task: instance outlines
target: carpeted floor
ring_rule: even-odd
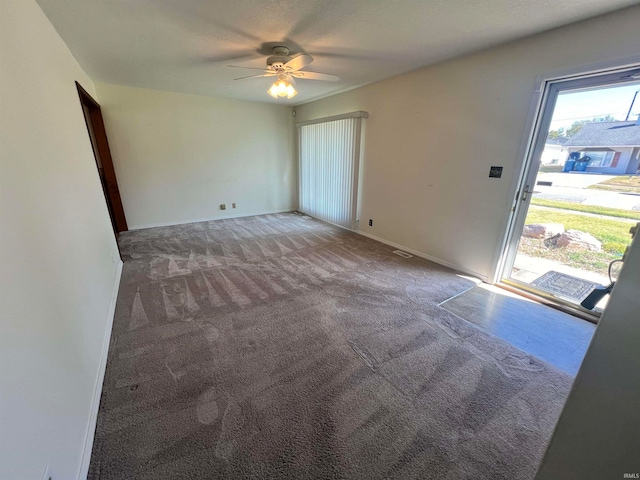
[[[297,214],[278,214],[127,232],[119,240],[125,260],[90,468],[89,479],[422,479],[532,479],[571,385],[571,378],[437,306],[441,302],[473,286],[474,282],[448,269],[417,258],[405,259],[393,254],[391,247]]]

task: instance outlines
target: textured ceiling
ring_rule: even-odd
[[[350,89],[449,58],[639,3],[636,0],[297,0],[36,0],[82,66],[94,81],[171,91],[265,102],[276,102],[294,105]],[[334,74],[340,76],[340,82],[298,81],[299,95],[291,100],[274,100],[265,93],[271,83],[270,78],[234,79],[255,72],[230,68],[229,64],[262,68],[273,45],[287,45],[293,53],[305,52],[315,59],[305,70]]]

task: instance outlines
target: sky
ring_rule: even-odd
[[[640,82],[629,85],[568,93],[559,93],[551,124],[551,131],[562,127],[567,129],[574,121],[588,119],[600,116],[612,115],[618,120],[624,120],[636,91],[640,90]],[[629,120],[635,121],[640,113],[640,93],[638,93]]]

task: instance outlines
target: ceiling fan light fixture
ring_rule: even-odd
[[[290,99],[297,95],[297,92],[293,85],[289,80],[284,77],[279,76],[278,80],[272,85],[268,91],[269,95],[270,95],[274,98],[286,97]]]

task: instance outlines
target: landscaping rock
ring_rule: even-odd
[[[565,231],[563,224],[553,223],[546,223],[544,224],[533,224],[525,225],[523,231],[523,236],[529,238],[549,238],[561,234]]]
[[[588,233],[576,230],[568,230],[561,234],[556,241],[556,245],[559,247],[563,247],[578,250],[586,250],[598,252],[602,250],[602,245],[600,241]]]

